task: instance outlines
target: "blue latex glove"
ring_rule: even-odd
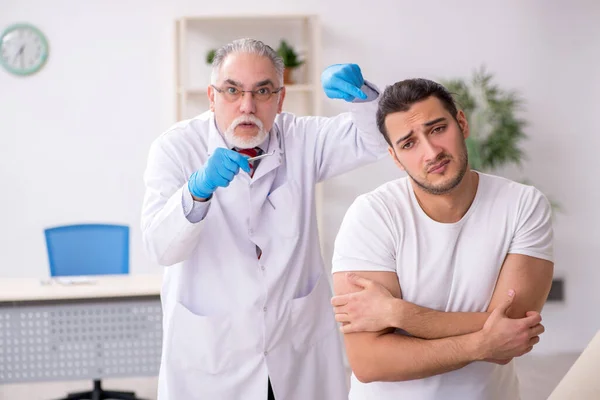
[[[326,95],[330,98],[335,99],[343,99],[350,102],[357,98],[367,100],[367,96],[360,88],[364,85],[364,80],[359,66],[355,64],[334,64],[325,69],[321,76],[322,85]]]
[[[238,173],[240,168],[250,174],[250,168],[248,158],[241,154],[235,151],[223,148],[217,148],[208,160],[203,168],[193,173],[188,182],[188,187],[191,194],[197,198],[208,199],[218,187],[227,187],[229,184]]]

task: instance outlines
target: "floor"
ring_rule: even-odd
[[[524,356],[516,360],[517,371],[521,387],[522,400],[546,400],[551,393],[578,357],[578,354],[560,354],[558,355],[538,355]]]

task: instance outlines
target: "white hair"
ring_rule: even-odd
[[[281,86],[283,82],[284,61],[273,48],[261,41],[249,38],[242,38],[234,41],[218,49],[215,54],[212,64],[211,83],[216,85],[221,66],[227,56],[233,53],[247,53],[269,58],[276,70]]]

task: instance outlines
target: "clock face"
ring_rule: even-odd
[[[29,75],[38,71],[45,63],[48,56],[48,44],[44,35],[36,28],[28,24],[18,24],[10,27],[5,30],[0,37],[0,64],[8,71],[17,75]]]

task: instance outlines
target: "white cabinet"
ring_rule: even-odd
[[[218,48],[234,40],[247,37],[260,40],[277,50],[282,39],[292,46],[306,63],[293,71],[294,84],[286,84],[286,97],[283,110],[299,115],[322,115],[321,109],[322,93],[319,80],[322,69],[320,62],[320,34],[318,17],[314,15],[257,15],[255,16],[220,16],[182,17],[176,21],[176,80],[176,117],[178,121],[200,114],[208,109],[207,88],[210,82],[211,67],[205,59],[209,50]]]

